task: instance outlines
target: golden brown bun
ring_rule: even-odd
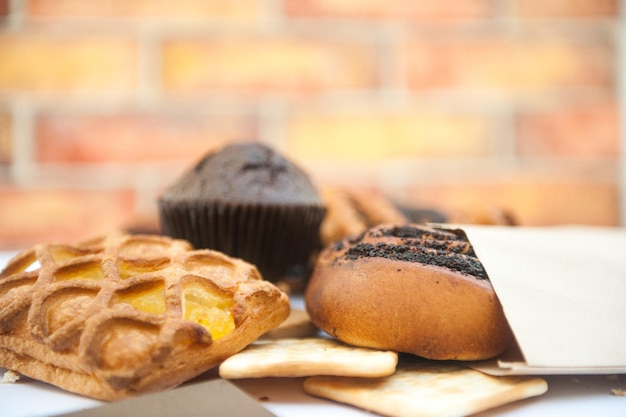
[[[405,352],[431,359],[480,360],[496,356],[504,351],[511,341],[512,335],[498,299],[469,243],[455,234],[442,234],[424,226],[408,225],[397,228],[387,225],[380,225],[351,240],[345,240],[324,250],[319,257],[305,295],[306,308],[314,324],[337,339],[352,345]],[[455,264],[457,268],[466,268],[480,278],[431,263]]]
[[[173,387],[204,372],[245,347],[286,319],[290,310],[288,296],[263,279],[253,265],[212,250],[193,250],[188,242],[159,236],[113,234],[103,238],[75,245],[40,244],[15,256],[0,274],[0,366],[17,371],[29,377],[47,382],[69,391],[104,400],[111,400]]]

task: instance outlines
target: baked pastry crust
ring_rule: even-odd
[[[326,203],[327,211],[320,228],[320,235],[322,244],[327,245],[337,241],[363,232],[369,228],[382,224],[395,224],[408,222],[406,216],[390,202],[381,192],[371,189],[353,189],[327,186],[321,190],[322,197]]]
[[[441,231],[418,225],[401,226],[381,225],[367,231],[360,236],[343,241],[325,249],[319,257],[305,294],[306,308],[314,324],[339,340],[352,345],[405,352],[432,359],[479,360],[496,356],[504,351],[511,341],[512,335],[498,299],[485,272],[467,240],[461,237],[462,232],[453,233]]]
[[[0,274],[0,366],[52,384],[69,391],[104,400],[111,400],[173,387],[206,371],[246,346],[287,318],[290,309],[288,296],[262,278],[255,266],[212,250],[193,250],[188,242],[160,236],[113,234],[108,236],[72,245],[40,244],[19,254],[11,260]]]

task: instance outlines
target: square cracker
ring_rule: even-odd
[[[300,377],[316,375],[326,375],[355,376],[367,378],[374,378],[391,375],[395,372],[398,357],[396,352],[354,347],[341,343],[335,339],[319,338],[267,340],[257,341],[239,353],[232,356],[224,361],[219,368],[220,377],[227,379],[275,377]]]
[[[311,321],[307,312],[303,310],[292,309],[287,319],[276,328],[270,331],[261,337],[262,340],[267,340],[291,338],[299,338],[314,337],[318,335],[319,331]]]
[[[547,391],[547,383],[542,379],[534,377],[517,376],[498,377],[490,376],[455,363],[428,361],[416,357],[408,358],[402,357],[395,374],[388,377],[371,379],[319,376],[307,378],[304,382],[304,391],[311,395],[336,401],[391,417],[418,416],[466,416],[522,399],[540,395]]]

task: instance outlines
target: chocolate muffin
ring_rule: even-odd
[[[162,233],[173,237],[187,239],[197,248],[211,248],[256,264],[265,279],[275,282],[296,275],[301,279],[306,273],[311,254],[320,247],[319,228],[325,212],[325,205],[318,191],[307,174],[294,164],[270,148],[260,143],[247,142],[233,144],[206,155],[191,169],[161,195],[158,202]]]

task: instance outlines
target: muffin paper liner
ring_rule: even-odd
[[[224,203],[204,204],[189,202],[173,202],[159,201],[161,225],[163,234],[190,241],[194,247],[213,249],[255,264],[265,279],[276,282],[298,268],[307,268],[312,253],[320,247],[319,228],[326,209],[322,206],[268,205],[242,205]]]

